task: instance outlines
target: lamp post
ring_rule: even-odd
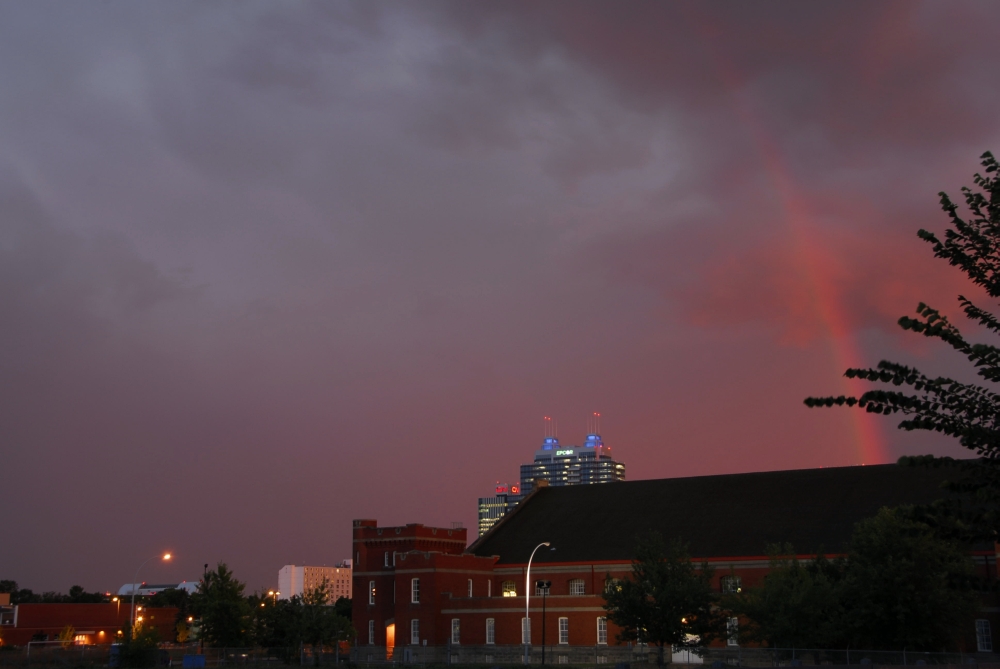
[[[541,665],[545,667],[546,639],[546,601],[547,595],[551,586],[551,581],[547,580],[540,580],[536,582],[536,586],[542,593],[543,598],[542,621],[542,635],[541,639],[542,647]]]
[[[527,566],[525,582],[526,612],[525,623],[522,632],[524,639],[524,656],[523,663],[526,665],[530,664],[530,644],[531,640],[530,631],[530,573],[531,563],[535,553],[540,548],[544,546],[554,550],[551,546],[549,542],[542,542],[534,548],[529,558]]]
[[[142,567],[151,560],[155,558],[160,558],[164,561],[169,561],[172,557],[171,553],[166,553],[161,556],[152,556],[148,558],[140,565],[135,574],[132,582],[131,605],[130,619],[131,629],[134,630],[135,620],[135,596],[138,574]]]

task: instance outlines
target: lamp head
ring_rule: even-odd
[[[172,559],[172,557],[171,553],[167,552],[169,553],[165,553],[162,558],[164,561],[168,561]]]

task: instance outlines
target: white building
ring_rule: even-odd
[[[322,566],[308,566],[286,565],[279,570],[278,577],[278,599],[289,599],[294,596],[302,596],[305,592],[315,589],[323,583],[324,579],[328,581],[330,590],[330,596],[328,603],[333,604],[341,597],[352,599],[352,562],[348,559],[332,567]]]
[[[184,581],[180,583],[159,584],[135,583],[135,592],[136,596],[151,596],[168,589],[178,589],[187,591],[190,594],[194,594],[199,587],[200,581]],[[116,594],[119,596],[132,596],[133,584],[129,583],[123,585]]]

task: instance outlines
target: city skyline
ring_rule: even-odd
[[[226,562],[250,589],[271,587],[281,565],[329,565],[349,555],[352,519],[476,528],[473,503],[537,443],[541,416],[558,417],[568,441],[597,408],[605,435],[628,465],[628,480],[891,462],[906,454],[969,455],[947,437],[896,430],[898,420],[845,409],[808,410],[803,398],[858,392],[843,370],[889,358],[936,375],[969,376],[957,353],[896,326],[923,301],[962,321],[956,295],[991,302],[915,235],[946,228],[937,192],[959,198],[986,150],[1000,151],[991,46],[1000,18],[991,3],[971,2],[584,5],[559,2],[372,4],[9,3],[0,7],[0,479],[6,512],[0,576],[35,590],[117,590],[149,556],[170,550],[173,561],[145,565],[139,579],[161,584],[200,578],[204,564]]]

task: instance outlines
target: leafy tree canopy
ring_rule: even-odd
[[[200,636],[208,644],[218,647],[238,647],[246,644],[250,614],[250,606],[244,595],[245,584],[236,579],[231,571],[225,563],[220,562],[214,570],[206,572],[197,592],[191,597],[191,609],[200,619]]]
[[[621,641],[636,641],[658,646],[658,664],[662,666],[664,659],[664,646],[701,646],[721,635],[726,622],[716,606],[717,596],[711,586],[713,571],[705,562],[699,568],[693,564],[685,544],[678,540],[666,544],[659,533],[651,533],[637,542],[630,579],[614,580],[608,575],[604,593],[605,607],[609,619],[621,629],[617,639]]]
[[[958,500],[938,505],[936,517],[966,538],[997,539],[1000,527],[1000,396],[991,387],[928,375],[913,367],[883,360],[875,368],[847,369],[845,376],[909,389],[905,391],[882,386],[863,393],[860,398],[842,396],[836,397],[806,398],[805,403],[810,407],[856,406],[870,413],[904,416],[898,427],[907,430],[931,430],[957,438],[962,445],[980,456],[980,460],[960,462],[966,477],[952,484],[954,490],[964,493]],[[1000,180],[995,176],[1000,165],[989,151],[980,156],[984,174],[974,174],[974,188],[962,188],[967,213],[964,219],[959,206],[944,192],[939,194],[942,208],[949,218],[950,227],[945,231],[943,240],[934,233],[921,229],[917,235],[930,244],[936,257],[944,259],[961,270],[991,298],[1000,297]],[[991,384],[1000,381],[1000,348],[992,344],[970,342],[947,317],[931,306],[919,303],[915,318],[903,316],[898,322],[903,329],[941,340],[965,357],[980,377]],[[1000,335],[1000,319],[965,296],[959,294],[958,303],[966,317],[993,335]]]
[[[742,638],[776,647],[815,648],[845,647],[875,649],[941,650],[952,646],[962,631],[969,629],[979,602],[973,586],[973,566],[959,543],[939,537],[929,525],[913,520],[909,509],[883,509],[874,517],[857,523],[847,557],[831,561],[821,557],[807,564],[786,556],[795,554],[791,546],[774,549],[770,572],[758,587],[747,589],[725,602],[730,608],[748,619],[742,630]]]

